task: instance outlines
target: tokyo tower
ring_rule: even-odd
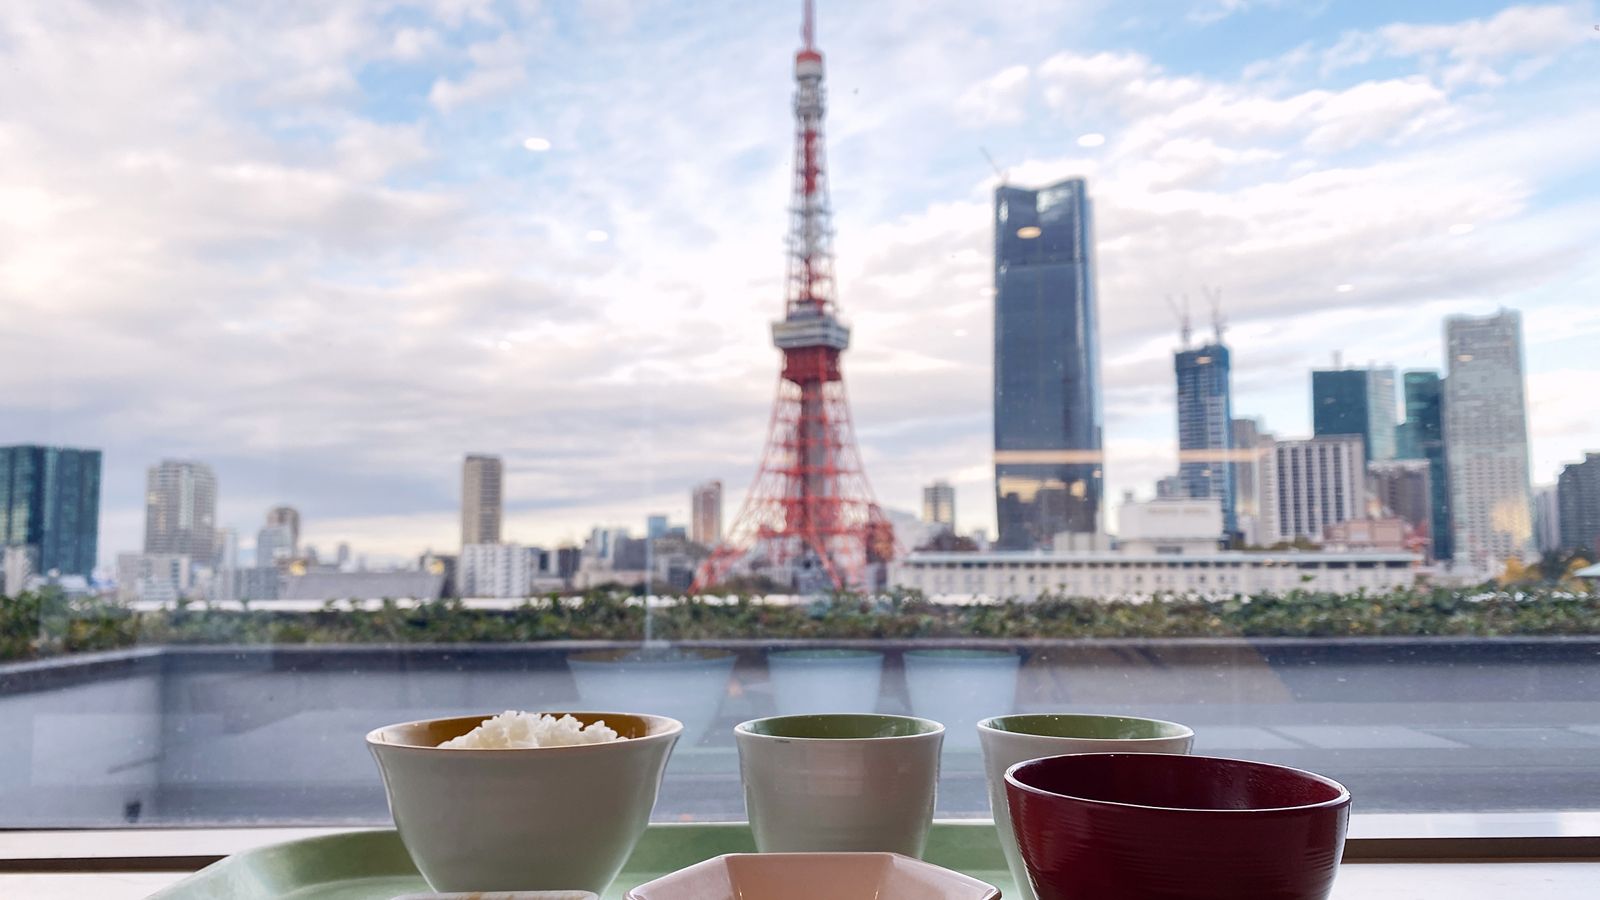
[[[772,339],[784,359],[760,468],[726,539],[699,568],[693,590],[715,587],[735,572],[762,573],[800,592],[878,588],[880,564],[893,556],[892,528],[875,503],[856,446],[840,363],[849,342],[849,328],[839,321],[833,274],[832,232],[823,139],[825,104],[823,56],[815,45],[813,0],[805,0],[801,48],[795,57],[795,157],[788,247],[785,316],[772,324]]]

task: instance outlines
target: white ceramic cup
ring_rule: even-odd
[[[735,727],[747,811],[758,849],[763,852],[891,852],[921,858],[934,811],[944,726],[931,720],[897,715],[822,714],[773,717],[748,721]]]
[[[1161,720],[1109,715],[1075,714],[1022,714],[987,718],[978,723],[977,729],[984,757],[988,794],[1001,845],[1020,900],[1036,900],[1016,842],[1006,797],[1005,772],[1012,766],[1031,759],[1072,754],[1113,752],[1189,754],[1195,733],[1187,726]]]
[[[615,713],[573,712],[585,725],[601,720],[629,740],[564,747],[508,749],[457,749],[437,747],[440,742],[467,733],[490,715],[428,720],[380,728],[368,734],[367,742],[379,766],[399,835],[430,888],[439,892],[540,890],[606,892],[646,828],[671,751],[682,730],[682,723],[666,717]]]

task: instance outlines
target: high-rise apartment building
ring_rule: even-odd
[[[95,567],[97,554],[101,473],[101,451],[30,445],[0,447],[0,547],[33,547],[27,554],[35,574],[90,575]]]
[[[722,538],[722,482],[714,480],[700,484],[693,489],[691,499],[691,537],[694,542],[709,546],[719,543]]]
[[[266,526],[282,526],[288,530],[289,542],[289,556],[298,556],[300,552],[301,519],[297,509],[286,505],[272,507],[268,512],[266,520]]]
[[[995,197],[995,299],[993,385],[994,438],[999,545],[1006,549],[1049,548],[1058,533],[1092,534],[1102,531],[1103,453],[1092,207],[1084,179],[1073,178],[1036,190],[1001,185]]]
[[[1328,526],[1365,516],[1367,512],[1366,472],[1362,439],[1357,435],[1339,435],[1297,440],[1280,440],[1273,443],[1262,460],[1260,501],[1264,519],[1272,524],[1261,542],[1272,543],[1302,538],[1321,542]]]
[[[503,509],[503,467],[500,457],[484,455],[468,455],[463,463],[462,513],[462,546],[500,543]]]
[[[1600,551],[1600,453],[1586,453],[1585,462],[1565,465],[1558,479],[1556,492],[1558,512],[1560,547],[1569,550],[1595,552]]]
[[[940,480],[923,487],[923,500],[922,521],[926,523],[942,525],[954,532],[956,526],[955,511],[955,491],[952,485],[945,481]]]
[[[1532,549],[1529,455],[1519,312],[1503,311],[1486,317],[1454,316],[1445,319],[1445,345],[1448,371],[1443,390],[1444,434],[1454,534],[1454,559],[1472,570],[1486,574],[1500,571],[1508,559],[1521,557]]]
[[[209,563],[216,558],[218,549],[216,533],[217,481],[211,468],[206,464],[192,461],[164,460],[147,470],[146,512],[144,553],[166,556],[182,556],[197,564]]]
[[[1177,418],[1179,449],[1179,474],[1187,497],[1193,499],[1216,498],[1220,503],[1224,533],[1230,535],[1237,531],[1235,470],[1232,464],[1233,428],[1229,349],[1219,341],[1194,349],[1183,349],[1174,355],[1177,387]]]
[[[1450,510],[1450,491],[1443,430],[1443,381],[1435,371],[1420,370],[1405,372],[1402,377],[1406,419],[1396,430],[1396,456],[1400,459],[1423,459],[1428,462],[1431,497],[1431,523],[1429,531],[1432,542],[1432,554],[1435,559],[1449,559],[1453,554],[1453,532]]]
[[[1365,369],[1314,370],[1312,375],[1313,430],[1315,436],[1359,435],[1363,438],[1364,462],[1388,460],[1395,457],[1396,401],[1395,369],[1370,367]]]

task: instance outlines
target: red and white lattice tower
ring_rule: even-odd
[[[717,586],[734,572],[762,573],[805,592],[820,589],[870,589],[878,586],[874,574],[893,553],[892,530],[875,503],[856,446],[840,363],[849,342],[849,329],[839,321],[833,274],[831,215],[824,156],[824,62],[815,45],[813,0],[804,0],[803,48],[796,55],[794,190],[788,244],[787,298],[784,318],[772,325],[773,342],[783,355],[783,366],[761,466],[723,545],[717,546],[696,575],[695,590]]]

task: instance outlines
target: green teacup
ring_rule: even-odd
[[[735,727],[747,810],[758,849],[763,852],[894,852],[921,858],[934,810],[944,726],[932,720],[901,716],[861,714],[820,714],[773,717],[748,721]]]
[[[1195,734],[1188,726],[1160,720],[1125,716],[1081,714],[1021,714],[992,717],[979,722],[977,728],[983,752],[991,807],[1007,863],[1018,886],[1017,895],[1024,900],[1035,900],[1017,845],[1006,798],[1005,773],[1012,765],[1031,759],[1071,754],[1115,752],[1188,754]]]

